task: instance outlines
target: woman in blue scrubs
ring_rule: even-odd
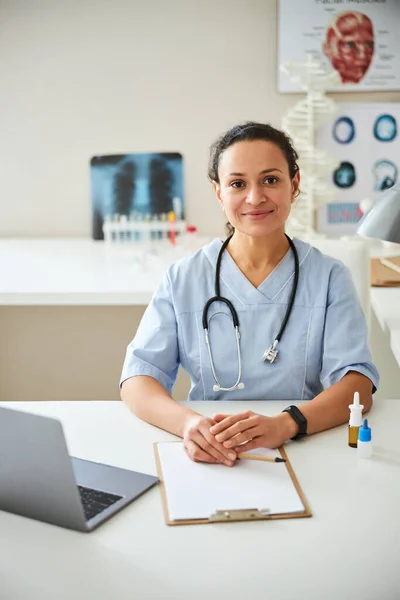
[[[187,454],[194,460],[233,465],[238,452],[260,447],[277,447],[289,439],[324,430],[347,421],[354,392],[358,391],[366,411],[370,408],[379,377],[369,351],[367,326],[349,271],[340,261],[325,255],[299,239],[290,240],[285,234],[285,223],[299,190],[300,178],[296,152],[287,136],[269,125],[250,122],[234,127],[219,138],[211,148],[209,174],[217,199],[229,222],[231,237],[226,244],[217,238],[194,254],[173,264],[165,274],[144,315],[134,339],[128,346],[121,378],[121,397],[139,418],[182,437]],[[249,412],[232,415],[217,414],[211,420],[176,402],[170,396],[180,363],[192,378],[189,400],[309,400],[300,409],[292,406],[276,416],[268,417]],[[212,297],[207,313],[203,309]]]

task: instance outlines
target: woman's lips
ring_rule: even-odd
[[[273,212],[273,210],[268,210],[270,211],[254,211],[243,214],[247,217],[251,220],[261,220],[263,219]]]

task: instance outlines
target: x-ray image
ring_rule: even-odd
[[[150,216],[165,214],[174,209],[173,198],[180,198],[182,214],[178,217],[183,219],[183,172],[182,155],[178,153],[140,153],[136,154],[94,156],[90,163],[92,214],[92,235],[95,240],[104,239],[102,228],[105,217],[112,216],[116,214],[128,216],[133,215]]]
[[[379,116],[376,120],[374,124],[373,132],[375,137],[378,141],[385,142],[389,142],[395,139],[397,132],[397,126],[396,119],[392,115],[388,114],[384,114]]]
[[[388,160],[380,160],[375,163],[373,169],[375,180],[375,190],[382,191],[390,188],[396,183],[397,179],[397,169],[396,165],[392,162]]]
[[[346,116],[342,116],[337,118],[334,124],[333,131],[333,136],[335,140],[339,143],[343,144],[347,144],[353,141],[356,133],[354,123],[352,119]]]

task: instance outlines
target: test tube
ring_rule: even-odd
[[[174,212],[176,216],[176,220],[178,221],[182,220],[183,215],[182,204],[182,200],[178,197],[177,196],[173,198],[172,202],[173,208],[173,212]]]
[[[121,215],[120,220],[120,232],[119,241],[122,243],[126,242],[128,238],[128,230],[127,232],[128,224],[128,220],[126,215]]]
[[[114,242],[118,242],[119,240],[119,214],[114,212],[114,216],[112,224],[112,241]]]
[[[135,239],[138,240],[142,240],[143,232],[143,215],[140,213],[138,213],[136,217],[136,232]]]
[[[104,241],[109,244],[112,240],[111,221],[111,217],[109,214],[105,214],[104,220],[102,228],[104,237]]]
[[[132,211],[130,215],[129,224],[128,224],[130,232],[130,239],[131,241],[135,241],[136,237],[136,212],[134,211]]]
[[[145,215],[144,236],[145,242],[147,243],[151,241],[151,228],[152,230],[151,224],[152,218],[151,220],[151,215],[152,214],[148,213]]]
[[[151,238],[153,240],[155,240],[159,238],[159,231],[157,227],[158,221],[158,216],[157,214],[153,214],[151,218],[152,223]]]
[[[176,246],[176,216],[174,211],[170,211],[168,214],[169,230],[169,239],[172,246]]]
[[[161,216],[161,220],[160,229],[162,233],[161,238],[164,239],[168,239],[168,223],[167,214],[165,213],[161,213],[160,218]]]

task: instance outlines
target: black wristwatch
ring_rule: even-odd
[[[296,405],[291,405],[283,410],[283,412],[288,412],[293,419],[299,427],[298,433],[291,439],[296,440],[301,438],[307,435],[307,419],[299,409]]]

